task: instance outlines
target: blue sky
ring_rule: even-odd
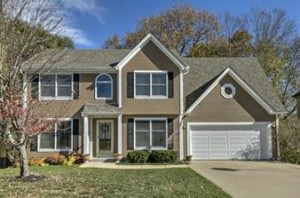
[[[64,30],[63,34],[72,37],[75,43],[76,48],[100,48],[106,39],[116,33],[122,36],[126,34],[126,32],[134,30],[137,23],[141,18],[156,15],[178,3],[191,5],[197,9],[204,9],[218,16],[227,11],[235,15],[241,15],[247,13],[250,8],[262,8],[268,10],[275,8],[285,9],[290,17],[296,20],[299,30],[300,28],[300,0],[64,0],[65,2],[63,7],[65,15]]]

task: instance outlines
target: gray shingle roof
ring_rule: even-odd
[[[35,72],[40,70],[44,71],[63,72],[82,72],[82,71],[86,72],[109,71],[115,71],[114,66],[126,56],[131,50],[126,49],[110,50],[83,50],[71,49],[69,50],[59,50],[61,51],[53,50],[46,50],[45,52],[38,55],[26,63],[23,67],[24,71],[31,71]]]
[[[181,58],[185,63],[190,66],[190,70],[188,74],[184,76],[184,90],[186,98],[186,103],[187,109],[205,90],[226,68],[230,67],[234,71],[268,104],[272,107],[274,111],[279,112],[284,112],[285,110],[281,103],[276,91],[272,85],[268,80],[264,72],[257,59],[253,58]]]
[[[103,113],[105,114],[110,113],[115,114],[120,113],[120,109],[117,106],[108,104],[100,104],[90,103],[86,103],[84,106],[82,113],[101,113],[99,114]]]
[[[190,65],[190,70],[188,74],[184,76],[184,89],[186,100],[186,107],[188,108],[209,86],[225,69],[229,67],[237,73],[251,88],[277,112],[284,112],[285,110],[278,97],[276,91],[268,80],[257,59],[253,58],[189,58],[181,57],[175,50],[171,50],[173,54],[189,67]],[[107,50],[64,50],[62,51],[48,50],[41,54],[24,65],[24,71],[33,71],[35,72],[40,69],[48,72],[86,72],[115,72],[115,67],[131,50],[127,49]]]

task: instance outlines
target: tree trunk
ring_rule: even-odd
[[[20,156],[20,177],[25,177],[29,176],[29,171],[28,162],[26,150],[26,146],[27,145],[23,144],[18,147]]]

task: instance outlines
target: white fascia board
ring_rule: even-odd
[[[216,86],[227,74],[231,76],[243,89],[247,91],[247,93],[251,95],[269,114],[278,114],[278,111],[277,113],[271,108],[269,104],[268,104],[242,79],[231,69],[229,68],[227,68],[210,86],[200,97],[196,100],[186,112],[188,114],[192,112],[207,95],[213,90]]]
[[[121,69],[123,67],[139,52],[150,40],[153,41],[156,46],[171,60],[174,64],[178,66],[181,72],[186,70],[186,66],[165,47],[157,38],[150,33],[131,51],[125,58],[124,58],[120,61],[116,67],[117,70]]]

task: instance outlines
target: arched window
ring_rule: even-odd
[[[112,94],[113,84],[111,76],[107,74],[100,74],[96,77],[95,84],[95,98],[98,99],[112,99]]]

